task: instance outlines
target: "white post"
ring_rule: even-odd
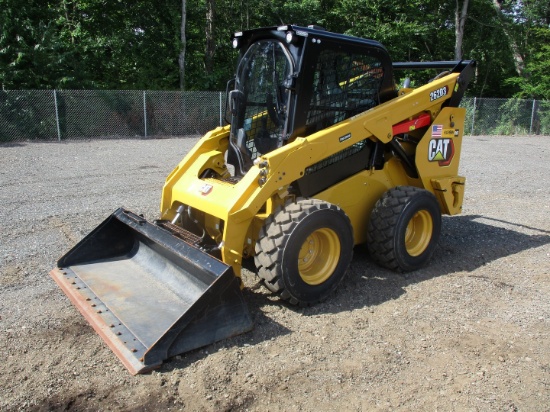
[[[57,94],[55,88],[53,91],[54,97],[55,113],[56,119],[57,133],[58,137],[58,141],[61,141],[61,137],[59,120],[58,109]]]
[[[474,134],[475,116],[476,107],[477,99],[475,96],[474,98],[473,110],[472,119],[471,136],[475,135]]]
[[[143,91],[143,104],[144,122],[144,137],[147,137],[147,119],[146,100],[146,91]]]
[[[532,133],[532,131],[534,120],[536,109],[536,100],[534,99],[533,98],[532,111],[530,126],[529,135],[533,134]]]
[[[220,127],[223,126],[222,113],[222,92],[219,92],[219,123]]]

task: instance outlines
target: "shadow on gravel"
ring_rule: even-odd
[[[8,148],[19,147],[23,147],[27,145],[25,143],[17,142],[11,142],[9,143],[0,143],[0,148]]]
[[[428,266],[417,271],[401,274],[380,267],[371,261],[365,246],[355,247],[354,257],[347,274],[336,293],[324,302],[309,308],[297,308],[286,303],[258,301],[259,306],[249,304],[252,313],[264,305],[280,304],[293,311],[300,312],[305,316],[327,313],[338,313],[366,307],[372,307],[398,298],[406,292],[405,287],[427,280],[463,271],[472,272],[495,260],[534,248],[550,244],[550,231],[477,215],[464,215],[466,216],[443,217],[442,231],[438,246]]]
[[[367,307],[373,307],[398,298],[406,293],[406,287],[434,278],[453,274],[460,271],[472,272],[495,260],[550,243],[550,232],[548,231],[476,215],[444,217],[441,238],[433,258],[428,266],[420,270],[404,274],[396,273],[379,267],[370,260],[365,246],[357,247],[348,273],[336,293],[324,302],[308,308],[298,308],[269,297],[262,288],[247,288],[243,292],[254,322],[254,329],[247,333],[221,341],[167,360],[157,371],[163,373],[185,368],[217,352],[232,349],[253,346],[280,336],[289,335],[292,331],[274,320],[267,312],[279,310],[291,310],[305,316],[346,312]],[[67,410],[72,410],[74,405],[69,402]]]
[[[246,300],[253,320],[254,328],[250,331],[232,338],[225,339],[207,346],[186,353],[167,360],[162,365],[158,372],[169,372],[174,370],[183,369],[190,365],[215,353],[223,350],[253,346],[280,336],[288,335],[292,331],[265,315],[260,308],[266,304],[267,299],[263,296],[256,295],[246,290],[243,293]],[[275,303],[280,306],[278,302]]]

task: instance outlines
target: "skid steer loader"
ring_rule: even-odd
[[[422,267],[432,255],[440,232],[441,214],[453,215],[461,212],[465,181],[458,173],[465,109],[457,108],[474,71],[475,61],[392,63],[386,50],[379,42],[332,33],[314,26],[302,27],[288,25],[235,33],[232,42],[239,55],[236,73],[228,88],[227,125],[208,132],[167,177],[162,193],[160,219],[152,222],[121,207],[59,260],[50,274],[133,375],[159,366],[164,359],[252,329],[252,322],[241,291],[241,271],[243,259],[253,258],[260,278],[268,289],[292,304],[306,306],[324,300],[341,281],[351,261],[354,245],[366,243],[374,260],[390,269],[408,271]],[[436,69],[440,74],[422,86],[396,88],[393,71]]]

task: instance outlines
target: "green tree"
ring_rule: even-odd
[[[116,88],[174,88],[178,85],[177,56],[179,44],[179,10],[173,7],[176,1],[164,2],[152,9],[147,2],[140,1],[64,0],[37,2],[26,0],[0,0],[0,80],[3,88]]]
[[[542,28],[532,28],[529,34],[531,41],[530,52],[526,56],[525,66],[521,76],[517,76],[511,77],[506,80],[507,84],[516,86],[519,90],[515,95],[521,98],[530,98],[550,100],[550,29]]]
[[[505,24],[515,47],[515,55],[517,75],[508,77],[504,83],[518,88],[515,96],[525,98],[550,99],[550,5],[547,1],[535,0],[517,1],[500,1],[499,6],[505,20]]]
[[[317,24],[329,30],[379,40],[387,47],[394,61],[450,60],[460,58],[478,60],[476,76],[467,93],[478,96],[507,97],[514,95],[548,98],[548,83],[550,6],[547,0],[412,0],[407,2],[392,0],[271,0],[253,3],[249,0],[171,0],[154,4],[143,0],[49,0],[38,2],[30,0],[0,0],[0,85],[5,89],[59,88],[223,90],[228,79],[232,77],[237,54],[230,46],[232,32],[259,27],[286,24]]]

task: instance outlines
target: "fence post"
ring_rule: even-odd
[[[532,109],[531,120],[530,124],[529,135],[533,134],[532,133],[533,124],[535,115],[536,107],[536,101],[537,100],[533,99]]]
[[[146,92],[144,89],[143,94],[143,104],[144,122],[144,137],[147,137],[147,119],[146,100]]]
[[[53,91],[54,97],[55,112],[56,120],[57,133],[58,137],[58,141],[61,141],[60,125],[59,120],[58,108],[57,95],[55,88]]]
[[[474,97],[473,107],[472,120],[472,126],[470,135],[473,136],[474,134],[475,119],[476,105],[476,97]]]
[[[221,127],[223,126],[222,117],[222,92],[219,92],[219,126]]]

